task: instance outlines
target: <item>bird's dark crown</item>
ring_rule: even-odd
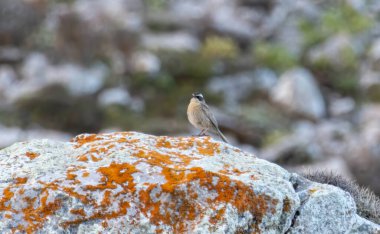
[[[193,97],[198,99],[199,101],[203,101],[204,99],[203,95],[200,93],[197,92],[192,94]]]

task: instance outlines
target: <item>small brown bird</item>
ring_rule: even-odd
[[[201,130],[201,131],[198,136],[202,136],[205,135],[207,131],[211,130],[213,131],[220,136],[220,137],[224,142],[228,143],[227,139],[226,138],[221,132],[218,127],[217,121],[216,120],[213,114],[206,103],[204,98],[202,94],[200,93],[193,93],[189,104],[187,110],[187,116],[190,123],[195,127]]]

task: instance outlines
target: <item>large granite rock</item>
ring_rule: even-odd
[[[83,233],[143,233],[171,233],[178,232],[206,233],[343,233],[366,230],[366,234],[380,232],[380,226],[363,219],[356,215],[355,203],[349,194],[335,187],[311,182],[287,171],[276,165],[241,151],[227,144],[216,141],[208,137],[197,138],[191,137],[158,137],[131,132],[98,135],[92,134],[81,135],[68,142],[59,142],[47,140],[39,140],[14,144],[0,152],[0,232]]]

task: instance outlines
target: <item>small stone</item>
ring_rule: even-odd
[[[14,70],[11,66],[3,65],[1,66],[0,67],[0,93],[10,88],[17,80],[17,76]]]
[[[198,39],[191,34],[184,32],[176,32],[174,33],[168,33],[150,34],[146,34],[142,36],[142,42],[143,46],[147,49],[156,50],[163,50],[186,51],[196,51],[200,48],[200,43]]]
[[[161,65],[160,60],[155,54],[145,51],[141,51],[143,52],[137,52],[132,55],[131,60],[132,66],[134,71],[137,72],[150,73],[148,74],[156,73],[160,71],[160,67]]]
[[[98,99],[99,104],[102,106],[106,106],[114,104],[117,104],[126,106],[130,103],[131,99],[131,98],[127,90],[123,88],[115,87],[117,88],[112,88],[104,90],[99,96]]]
[[[355,100],[349,97],[344,97],[346,98],[334,98],[331,102],[329,107],[329,111],[332,116],[336,117],[343,116],[349,114],[353,112],[355,108]]]

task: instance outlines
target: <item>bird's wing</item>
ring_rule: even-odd
[[[215,128],[216,130],[218,129],[218,125],[216,119],[210,109],[207,104],[202,104],[202,110],[207,117]]]

